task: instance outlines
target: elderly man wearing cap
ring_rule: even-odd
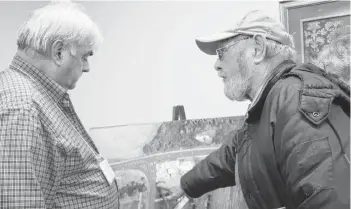
[[[349,114],[350,102],[349,98],[350,90],[333,82],[331,78],[321,69],[311,64],[296,65],[294,61],[296,57],[294,46],[291,36],[287,33],[283,25],[260,11],[250,11],[241,21],[235,29],[196,40],[198,47],[204,52],[211,55],[217,54],[218,58],[214,66],[219,75],[223,79],[225,94],[229,99],[239,101],[248,100],[252,102],[250,106],[243,126],[236,134],[234,138],[227,141],[217,150],[212,153],[179,179],[175,179],[167,182],[159,182],[157,186],[172,194],[167,198],[177,198],[184,194],[195,199],[208,192],[221,187],[236,186],[238,194],[235,199],[238,208],[263,209],[282,208],[314,208],[318,209],[349,208],[350,193],[349,188],[350,183],[349,156],[350,125]]]

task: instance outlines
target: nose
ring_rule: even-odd
[[[222,70],[221,66],[220,68],[220,62],[218,58],[214,65],[215,70],[218,71]]]
[[[89,72],[90,71],[90,67],[88,62],[86,62],[83,66],[83,68],[82,72]]]

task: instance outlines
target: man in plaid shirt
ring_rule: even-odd
[[[66,2],[51,4],[35,11],[21,28],[17,42],[18,50],[8,69],[0,73],[0,208],[49,208],[119,208],[117,183],[113,173],[107,162],[99,153],[75,112],[67,91],[73,89],[82,73],[89,71],[89,65],[88,58],[102,41],[101,35],[97,27],[78,4]]]

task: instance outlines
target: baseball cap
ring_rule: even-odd
[[[254,10],[247,13],[237,25],[235,28],[222,32],[217,33],[207,36],[195,38],[197,46],[205,53],[211,55],[215,55],[216,51],[219,47],[220,42],[226,39],[234,37],[241,34],[244,35],[254,36],[256,34],[260,34],[264,35],[268,39],[273,40],[284,45],[287,45],[294,48],[294,42],[292,36],[288,34],[283,24],[278,21],[267,15],[261,10]]]

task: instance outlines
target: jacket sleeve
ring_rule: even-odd
[[[200,196],[215,189],[235,185],[235,171],[234,173],[235,165],[235,151],[233,141],[235,139],[230,139],[223,143],[220,148],[213,152],[204,159],[194,166],[194,168],[181,177],[181,185],[186,194],[193,198],[201,197]]]
[[[0,123],[1,127],[0,136],[0,168],[1,172],[0,179],[0,208],[48,208],[53,207],[47,204],[50,191],[53,192],[56,170],[59,165],[55,157],[51,146],[53,142],[47,140],[41,124],[38,117],[29,110],[23,109],[13,109],[11,110],[2,110],[0,113]]]
[[[281,105],[276,118],[274,136],[274,141],[278,163],[278,168],[285,183],[287,196],[290,197],[290,203],[299,209],[305,208],[314,209],[349,208],[349,188],[350,184],[349,175],[349,165],[341,153],[341,146],[338,142],[339,135],[336,131],[331,122],[329,110],[336,110],[333,117],[337,117],[341,122],[338,126],[341,135],[348,135],[344,140],[349,142],[349,129],[350,124],[349,119],[340,109],[324,97],[320,97],[317,95],[304,95],[303,91],[295,91],[295,94]],[[334,106],[329,109],[329,105]],[[316,92],[324,90],[316,90]]]

